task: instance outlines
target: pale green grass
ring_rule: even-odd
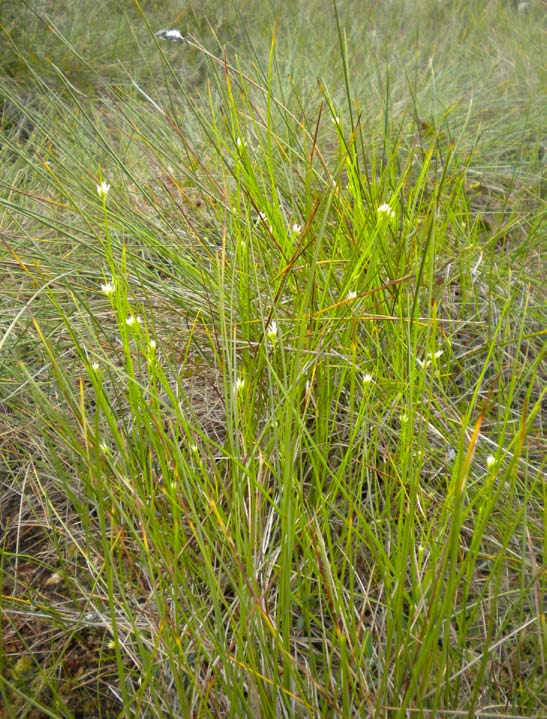
[[[1,717],[345,717],[538,716],[544,711],[545,623],[544,487],[541,462],[542,184],[541,11],[535,3],[521,13],[510,3],[424,3],[244,3],[215,12],[216,4],[157,11],[130,5],[103,31],[106,3],[92,4],[86,21],[71,9],[35,2],[6,16],[1,61],[4,104],[0,211],[3,283],[0,298],[2,573]],[[156,41],[154,31],[177,26],[188,38],[185,43]]]

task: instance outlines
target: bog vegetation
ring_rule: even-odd
[[[1,574],[0,717],[355,718],[539,716],[545,709],[545,573],[541,436],[543,152],[542,2],[402,0],[136,2],[7,1],[2,4],[0,58],[1,165],[0,204],[0,466]]]

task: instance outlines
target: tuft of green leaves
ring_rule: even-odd
[[[218,9],[215,4],[118,7],[108,29],[102,27],[106,3],[81,8],[43,3],[6,5],[0,63],[3,180],[0,189],[2,287],[0,444],[2,516],[2,627],[0,697],[10,717],[36,711],[46,716],[249,717],[384,717],[477,712],[496,705],[505,714],[538,715],[545,667],[541,427],[542,287],[538,258],[543,226],[539,8],[495,3],[408,3],[293,3],[281,8],[261,0]],[[186,40],[170,43],[154,33],[177,27]]]

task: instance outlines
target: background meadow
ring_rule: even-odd
[[[545,101],[543,2],[405,0],[136,2],[3,1],[0,13],[0,571],[1,575],[0,718],[178,717],[536,717],[545,713],[545,552],[542,447],[542,376]],[[154,33],[177,28],[185,39],[168,40]]]

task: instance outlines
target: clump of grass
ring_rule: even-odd
[[[538,715],[544,671],[542,544],[540,274],[536,266],[542,223],[537,151],[539,122],[532,91],[521,86],[509,94],[495,33],[511,40],[509,57],[533,86],[532,62],[512,36],[535,38],[534,14],[482,4],[471,21],[432,1],[412,23],[407,2],[371,10],[370,63],[364,68],[357,39],[345,27],[345,7],[317,11],[325,26],[325,53],[315,80],[298,51],[300,6],[279,15],[277,26],[240,21],[238,50],[221,54],[222,27],[172,46],[153,39],[162,18],[138,16],[132,26],[149,67],[162,67],[162,80],[136,75],[123,85],[81,54],[98,95],[58,69],[55,94],[21,45],[18,56],[32,77],[34,102],[27,106],[13,81],[3,82],[3,95],[30,122],[26,136],[12,126],[0,151],[8,169],[2,189],[6,318],[0,343],[2,374],[3,611],[0,694],[8,716],[341,717],[465,714]],[[467,31],[474,49],[487,44],[493,86],[479,85],[477,65],[443,58],[434,40],[439,25],[452,39]],[[196,84],[178,72],[183,51],[197,56],[204,76]],[[501,128],[480,118],[505,104],[512,108]]]

